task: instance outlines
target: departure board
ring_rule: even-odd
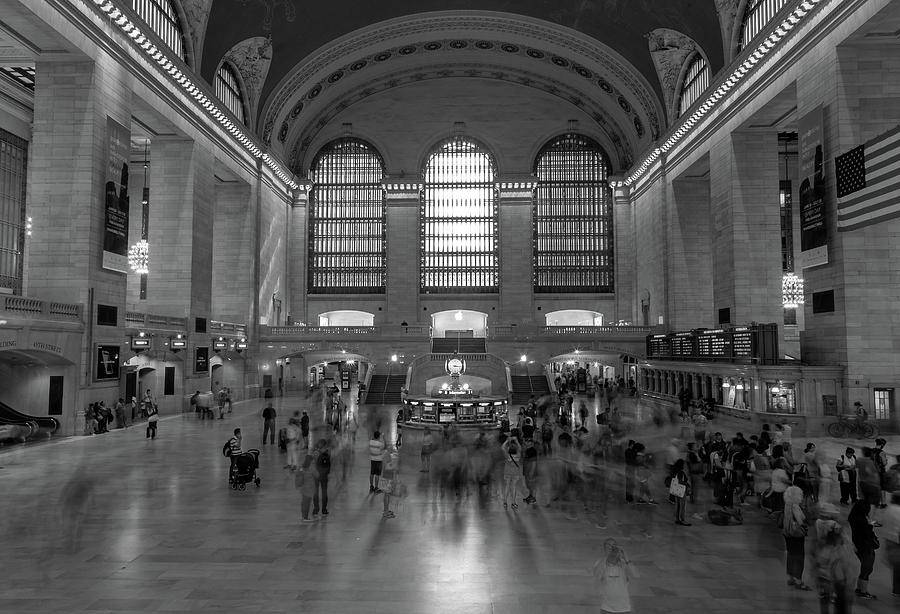
[[[647,337],[647,359],[702,360],[744,362],[756,362],[764,364],[774,364],[779,360],[778,345],[778,329],[776,324],[754,324],[747,326],[740,326],[717,329],[698,329],[676,333],[651,335]]]

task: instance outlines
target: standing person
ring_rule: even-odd
[[[308,450],[309,446],[310,420],[307,411],[303,409],[302,414],[299,422],[300,426],[301,435],[302,441],[302,447],[304,450]]]
[[[157,428],[159,417],[157,405],[150,403],[148,410],[148,420],[146,432],[146,438],[155,439],[157,432]]]
[[[356,444],[356,437],[359,426],[356,413],[352,411],[348,413],[347,420],[347,430],[350,436],[350,440],[352,444]]]
[[[95,435],[95,422],[94,417],[93,402],[85,408],[84,413],[84,435]]]
[[[869,500],[862,499],[855,502],[848,516],[848,522],[851,529],[852,539],[860,565],[860,569],[855,592],[857,596],[863,599],[872,599],[876,597],[867,591],[870,575],[874,567],[875,557],[875,551],[878,547],[878,541],[871,522],[868,517],[871,507]]]
[[[832,504],[825,502],[818,505],[819,518],[815,524],[813,557],[820,596],[820,614],[829,614],[831,603],[835,605],[834,614],[849,614],[853,596],[852,584],[857,574],[852,548],[838,520],[839,510]]]
[[[518,508],[516,501],[516,497],[518,490],[518,486],[523,477],[522,459],[518,443],[512,436],[504,441],[501,447],[505,455],[504,474],[504,482],[503,505],[504,509],[508,509],[510,498],[512,501],[511,505],[514,510]]]
[[[542,454],[549,457],[552,453],[552,444],[554,433],[553,427],[549,418],[549,416],[545,416],[541,429]]]
[[[840,504],[845,505],[857,501],[857,483],[856,460],[855,449],[851,447],[847,447],[844,454],[839,459],[836,466],[838,477],[840,492]]]
[[[232,413],[233,409],[233,405],[232,392],[230,387],[225,387],[226,397],[227,413]]]
[[[887,471],[888,467],[888,457],[884,449],[887,442],[884,438],[879,437],[875,441],[875,447],[872,451],[872,458],[879,475],[879,497],[878,508],[885,508],[884,491],[888,489]]]
[[[595,562],[592,568],[592,575],[596,578],[599,595],[599,604],[602,612],[619,613],[631,612],[631,601],[628,589],[628,583],[635,574],[633,568],[624,551],[613,539],[607,539],[604,543],[604,555]]]
[[[887,562],[892,568],[892,593],[894,597],[900,597],[900,490],[892,493],[887,507],[883,516],[883,521]]]
[[[285,432],[287,458],[286,461],[285,469],[296,470],[298,465],[298,459],[300,435],[300,428],[298,418],[292,417],[289,421]]]
[[[638,485],[638,498],[637,503],[648,504],[657,504],[657,502],[652,498],[649,487],[650,480],[652,476],[652,472],[650,466],[650,460],[645,452],[645,446],[641,443],[636,443],[634,446],[636,469],[635,473]]]
[[[313,457],[307,454],[302,465],[295,475],[295,486],[300,490],[301,498],[301,522],[305,523],[314,522],[316,518],[310,518],[310,510],[316,490],[315,476],[312,470]]]
[[[369,478],[370,486],[370,493],[375,493],[379,492],[378,485],[378,479],[381,475],[382,471],[383,459],[385,451],[385,445],[381,438],[381,432],[376,430],[368,444],[370,459],[370,474]]]
[[[858,458],[856,462],[857,474],[860,499],[864,499],[872,506],[876,506],[880,504],[881,500],[881,477],[876,464],[873,459],[873,450],[867,446],[862,449],[862,457]]]
[[[431,463],[431,457],[434,445],[432,433],[429,427],[425,427],[423,433],[422,443],[420,456],[421,462],[421,467],[420,472],[428,473],[430,471]]]
[[[224,419],[224,411],[226,402],[227,394],[225,388],[221,388],[217,394],[217,398],[219,413],[219,419]]]
[[[313,454],[315,465],[315,491],[313,497],[313,517],[318,518],[320,510],[323,517],[329,515],[328,506],[328,482],[331,466],[331,454],[327,440],[323,438],[318,441],[315,451]]]
[[[120,429],[122,428],[126,428],[127,426],[125,418],[124,403],[124,399],[120,397],[116,403],[114,411],[115,415],[116,423],[116,427]]]
[[[672,467],[672,479],[670,491],[675,500],[675,524],[683,526],[692,526],[685,520],[686,500],[690,494],[690,479],[685,470],[685,460],[680,458],[675,461]]]
[[[624,453],[625,471],[625,501],[631,504],[634,500],[633,493],[634,485],[636,478],[636,466],[637,468],[636,451],[634,450],[635,440],[628,440]]]
[[[805,562],[805,542],[807,531],[806,517],[800,506],[804,496],[802,490],[796,486],[789,486],[784,493],[784,508],[782,524],[782,530],[787,552],[786,561],[786,570],[788,578],[787,584],[801,590],[812,590],[802,580]]]
[[[396,441],[395,445],[398,449],[402,444],[402,431],[404,420],[404,413],[403,409],[399,409],[396,416],[396,430],[397,428]]]
[[[534,443],[533,438],[526,438],[525,443],[525,449],[523,455],[523,475],[526,488],[528,492],[527,496],[523,500],[525,503],[532,504],[536,502],[534,494],[537,472],[538,453]]]
[[[392,485],[390,489],[383,490],[383,518],[387,519],[396,517],[394,513],[390,508],[392,496],[396,492],[399,496],[399,486],[400,456],[399,451],[395,448],[390,451],[387,464],[381,476],[383,479],[390,480]]]
[[[271,444],[275,444],[276,422],[276,411],[273,407],[270,400],[262,411],[262,417],[264,421],[262,440],[264,446],[268,435]]]
[[[589,413],[585,403],[582,399],[579,403],[579,407],[578,411],[581,424],[579,425],[586,428],[587,424],[587,420]]]

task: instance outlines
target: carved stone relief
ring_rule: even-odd
[[[242,78],[249,112],[248,124],[253,125],[257,116],[260,97],[270,66],[272,58],[272,42],[271,37],[260,37],[246,39],[237,44],[228,51],[225,56],[237,69]]]
[[[181,0],[181,4],[187,20],[187,26],[193,43],[194,53],[194,64],[195,68],[199,73],[199,68],[202,64],[202,51],[208,19],[212,4],[212,0]]]
[[[698,50],[698,45],[693,39],[679,32],[670,29],[661,28],[652,31],[647,35],[650,53],[658,73],[663,92],[665,108],[671,125],[677,116],[677,110],[679,83],[679,77],[688,58]]]
[[[732,44],[734,29],[739,27],[738,20],[738,10],[742,0],[715,0],[716,8],[718,14],[722,36],[725,65],[729,64],[733,58],[736,50]]]

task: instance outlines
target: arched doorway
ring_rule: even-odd
[[[487,329],[488,313],[464,309],[440,311],[432,314],[432,338],[483,338],[487,336]]]

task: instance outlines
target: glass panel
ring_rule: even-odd
[[[874,411],[876,420],[889,420],[892,407],[893,388],[885,389],[880,389],[876,388],[874,392],[875,396],[874,401]]]
[[[132,0],[132,8],[163,42],[183,60],[186,60],[184,44],[183,31],[175,8],[170,0]]]
[[[228,110],[238,118],[241,123],[246,123],[244,111],[244,102],[238,79],[231,65],[223,62],[216,74],[215,83],[215,90],[217,97],[221,100]]]
[[[708,64],[701,55],[697,54],[694,58],[686,74],[681,90],[679,101],[679,116],[684,114],[691,105],[698,100],[703,93],[709,86],[710,72]]]
[[[0,71],[8,76],[28,89],[34,92],[35,86],[35,67],[22,67],[0,66]]]
[[[749,0],[743,22],[739,49],[742,49],[748,45],[756,35],[760,33],[772,20],[777,13],[782,9],[788,0]]]
[[[26,227],[26,215],[25,202],[26,188],[27,142],[19,137],[0,129],[0,288],[0,292],[11,292],[15,294],[22,294],[23,256]]]
[[[594,141],[579,135],[570,134],[559,138],[547,145],[538,156],[535,173],[539,179],[533,213],[534,292],[538,293],[581,292],[614,292],[612,194],[607,180],[608,168],[605,154]]]
[[[308,287],[311,294],[335,293],[340,294],[376,294],[385,292],[386,265],[385,198],[382,184],[383,172],[383,160],[371,146],[357,139],[346,138],[335,141],[323,147],[313,165],[310,178],[314,185],[310,196],[309,233]]]
[[[439,146],[429,157],[425,170],[425,190],[421,208],[421,290],[426,293],[491,293],[499,291],[498,218],[498,204],[495,181],[495,166],[489,153],[475,143],[462,138],[455,138]]]

